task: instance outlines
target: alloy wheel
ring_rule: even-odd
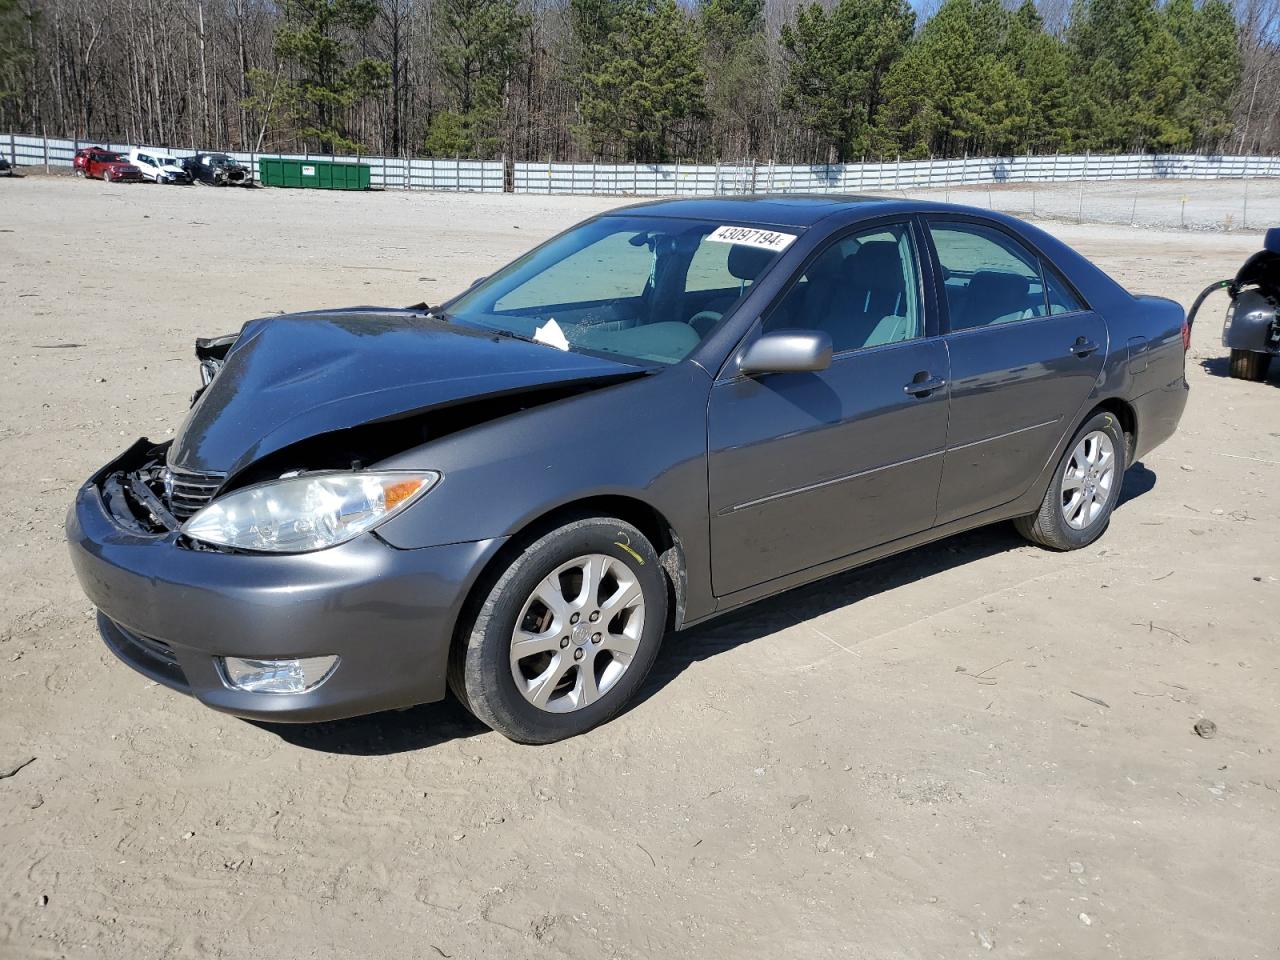
[[[630,667],[640,643],[644,627],[645,605],[643,591],[633,570],[625,562],[605,554],[590,554],[565,562],[541,580],[524,603],[513,631],[510,646],[510,667],[515,684],[525,699],[539,709],[555,713],[568,713],[590,705],[608,693]]]
[[[1112,438],[1104,432],[1095,430],[1087,434],[1079,441],[1066,465],[1061,482],[1061,509],[1065,521],[1072,529],[1083,530],[1103,516],[1109,502],[1116,477],[1115,451]]]

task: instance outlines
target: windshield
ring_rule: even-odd
[[[233,166],[235,162],[225,155],[210,155],[207,159],[207,161],[210,165],[223,167],[228,166]]]
[[[448,319],[567,348],[615,354],[642,361],[672,364],[686,357],[736,305],[797,234],[695,220],[619,216],[600,218],[572,229],[495,274],[447,305]]]

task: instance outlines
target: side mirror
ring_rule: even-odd
[[[739,372],[746,375],[789,372],[811,372],[824,370],[830,366],[833,350],[831,338],[826,332],[802,330],[781,330],[762,335],[753,342],[740,357],[738,365]]]

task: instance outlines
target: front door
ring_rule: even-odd
[[[1087,310],[1054,269],[1007,232],[992,225],[964,220],[930,219],[929,229],[944,280],[951,376],[950,430],[936,522],[943,523],[1008,503],[1025,493],[1047,462],[1065,431],[1071,429],[1099,376],[1107,350],[1108,330],[1100,315]]]
[[[835,240],[816,256],[763,319],[762,329],[819,329],[831,334],[835,355],[829,369],[813,373],[780,373],[746,377],[727,371],[712,389],[708,416],[710,525],[715,593],[723,596],[926,529],[933,524],[947,432],[947,349],[927,324],[917,243],[909,223],[866,229]]]

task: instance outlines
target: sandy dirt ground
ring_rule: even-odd
[[[1029,547],[1006,526],[971,533],[778,598],[669,640],[639,704],[593,734],[549,748],[518,747],[481,727],[452,702],[335,724],[270,729],[216,714],[131,672],[103,648],[63,547],[63,513],[83,478],[142,433],[163,439],[181,419],[197,380],[191,341],[271,312],[346,304],[436,301],[569,223],[618,200],[168,189],[32,176],[0,183],[0,769],[0,796],[0,957],[541,958],[735,957],[876,958],[1273,958],[1280,955],[1280,366],[1259,385],[1226,379],[1218,302],[1197,326],[1187,369],[1193,392],[1180,434],[1132,469],[1109,533],[1093,547],[1065,555]],[[1259,237],[1048,224],[1132,289],[1189,300],[1259,246]],[[1200,739],[1191,728],[1203,716],[1217,723],[1216,739]]]

